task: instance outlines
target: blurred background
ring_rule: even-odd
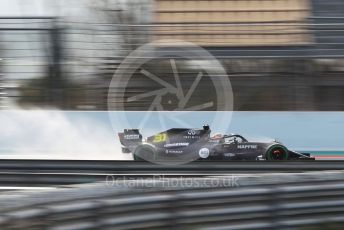
[[[108,110],[108,88],[114,73],[125,57],[141,45],[163,39],[181,40],[193,43],[202,47],[219,60],[227,72],[233,88],[234,111],[268,111],[272,110],[293,111],[324,111],[333,110],[340,111],[344,109],[343,59],[344,55],[344,2],[340,0],[209,0],[88,0],[56,1],[0,0],[0,105],[1,109],[22,108],[57,108],[67,110]],[[150,64],[147,68],[152,72],[167,76],[173,72],[163,58]],[[133,84],[129,84],[127,89],[131,94],[148,92],[153,88],[142,83],[148,80],[137,77]],[[176,57],[176,65],[180,67],[180,75],[186,78],[194,74],[192,64]],[[133,105],[127,105],[127,109],[146,111],[149,99]],[[171,48],[171,44],[160,43],[155,49],[162,52]],[[209,84],[205,81],[200,83],[199,95],[203,94]],[[113,95],[109,103],[128,102]]]
[[[0,111],[0,199],[0,229],[206,229],[210,230],[231,229],[344,229],[344,175],[342,163],[328,160],[344,159],[344,115],[344,1],[340,0],[0,0]],[[288,148],[312,153],[320,161],[304,162],[234,162],[207,162],[169,167],[130,161],[133,156],[121,154],[117,133],[126,128],[137,128],[142,121],[148,121],[142,132],[146,137],[168,127],[200,127],[205,123],[211,124],[214,132],[224,128],[254,140],[268,140],[271,136],[286,144]],[[144,48],[148,55],[133,57],[145,63],[135,69],[123,68],[123,82],[112,85],[115,89],[109,92],[109,88],[124,61],[133,51],[154,43],[152,50]],[[179,114],[167,112],[152,113],[151,120],[145,118],[148,110],[188,110],[211,110],[203,113],[180,112],[183,123],[162,122],[161,113],[170,119]],[[220,62],[227,74],[219,74],[221,67],[214,65],[213,58],[203,56],[184,58],[200,46]],[[230,92],[224,92],[215,87],[225,80],[231,80]],[[192,43],[194,47],[183,45],[177,40]],[[172,86],[179,91],[165,90]],[[225,107],[233,101],[233,108]],[[110,112],[84,112],[118,110]]]

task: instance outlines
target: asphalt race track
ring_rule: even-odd
[[[84,183],[88,183],[106,180],[106,176],[113,176],[119,178],[124,176],[137,177],[166,176],[164,177],[183,176],[192,176],[196,177],[213,176],[218,176],[234,174],[275,173],[297,173],[314,171],[333,170],[344,170],[344,163],[341,161],[277,161],[273,162],[263,161],[253,162],[247,161],[193,162],[188,164],[176,165],[170,165],[154,164],[146,162],[124,161],[97,161],[75,160],[0,160],[0,183],[2,186],[15,185],[27,186],[28,185],[60,185]]]

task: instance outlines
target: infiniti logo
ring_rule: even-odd
[[[196,133],[196,131],[194,130],[189,130],[188,133],[188,135],[195,135]]]

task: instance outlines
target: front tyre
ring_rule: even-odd
[[[289,157],[289,152],[285,146],[281,145],[274,145],[270,147],[269,147],[267,151],[266,152],[266,159],[271,161],[282,160],[287,160]]]

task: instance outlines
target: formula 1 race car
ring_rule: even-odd
[[[202,129],[174,128],[165,131],[149,137],[144,140],[138,129],[125,129],[119,136],[122,147],[122,153],[133,153],[134,160],[145,161],[172,161],[215,160],[306,160],[314,160],[315,158],[311,157],[309,153],[300,153],[289,150],[284,145],[277,141],[265,142],[250,142],[242,136],[237,134],[233,134],[227,135],[217,134],[213,136],[210,135],[211,131],[208,125],[204,125]]]

